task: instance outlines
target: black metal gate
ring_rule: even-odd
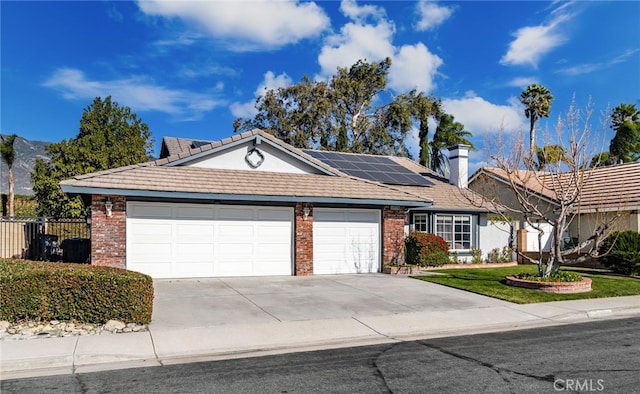
[[[72,219],[37,217],[0,217],[0,258],[16,258],[45,261],[60,261],[80,263],[86,263],[90,261],[90,228],[84,219]]]

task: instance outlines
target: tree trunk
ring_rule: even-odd
[[[8,205],[9,217],[14,217],[14,197],[15,199],[14,192],[14,178],[13,171],[12,167],[9,167],[8,170],[9,193]]]
[[[530,118],[530,157],[529,159],[531,163],[532,163],[535,157],[536,152],[535,133],[535,122],[536,120],[534,115],[532,114]]]

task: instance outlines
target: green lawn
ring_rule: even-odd
[[[519,304],[568,300],[636,295],[640,295],[640,280],[633,278],[607,275],[607,271],[600,270],[573,268],[566,269],[578,272],[592,279],[592,291],[586,293],[570,294],[555,294],[509,286],[505,284],[505,276],[522,272],[537,273],[537,267],[533,265],[522,265],[512,267],[445,270],[430,271],[440,275],[422,276],[414,276],[418,279],[496,298]]]

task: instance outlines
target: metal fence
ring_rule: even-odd
[[[39,217],[0,217],[0,258],[15,258],[44,261],[61,261],[79,263],[90,262],[90,228],[84,219],[67,219]]]

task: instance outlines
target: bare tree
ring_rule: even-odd
[[[576,229],[581,217],[587,211],[582,199],[586,193],[591,193],[589,183],[595,170],[589,167],[595,141],[591,137],[590,119],[592,112],[589,106],[583,113],[571,105],[564,119],[559,118],[555,132],[556,143],[563,148],[563,159],[549,161],[543,171],[538,170],[537,165],[531,158],[522,132],[511,137],[503,132],[488,146],[494,167],[480,169],[468,188],[483,196],[484,203],[492,204],[505,219],[512,216],[538,233],[538,255],[534,258],[518,252],[523,259],[538,265],[539,275],[545,277],[556,273],[561,265],[587,261],[598,256],[598,244],[610,233],[621,214],[618,208],[605,213],[598,214],[596,209],[589,207],[591,225],[588,234],[576,245],[566,244],[563,239],[570,228]],[[543,255],[542,238],[550,230],[550,250],[546,261]]]

